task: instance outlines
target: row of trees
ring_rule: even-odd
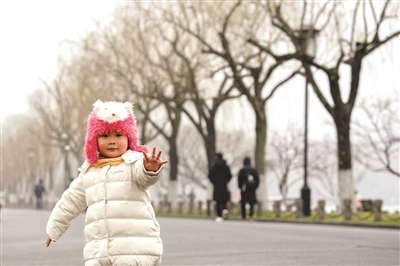
[[[153,3],[149,2],[122,3],[117,6],[113,21],[104,25],[99,22],[96,30],[88,33],[77,41],[68,41],[65,45],[67,53],[60,54],[58,74],[52,82],[43,81],[43,88],[32,95],[30,104],[34,113],[17,119],[24,119],[20,129],[13,128],[15,117],[3,125],[6,144],[11,143],[23,151],[33,147],[37,150],[35,165],[40,165],[40,172],[51,175],[57,160],[56,153],[62,154],[66,145],[78,163],[84,160],[82,149],[85,137],[86,119],[91,110],[91,105],[96,99],[134,101],[143,143],[156,144],[168,152],[170,181],[167,189],[173,204],[177,202],[178,176],[184,176],[206,190],[209,186],[205,177],[217,150],[225,150],[231,164],[239,167],[242,158],[251,152],[261,176],[260,200],[267,204],[266,166],[277,171],[277,162],[268,161],[268,127],[267,104],[279,88],[290,85],[296,75],[304,75],[312,86],[315,93],[331,117],[336,131],[337,176],[339,185],[339,199],[352,198],[354,191],[350,134],[351,115],[357,98],[363,59],[371,53],[400,34],[396,18],[400,6],[393,1],[344,3],[335,1],[318,2],[305,0],[301,2],[276,1],[198,2]],[[10,145],[6,164],[1,167],[10,184],[15,180],[15,169],[29,169]],[[319,49],[316,57],[310,57],[306,51],[304,36],[299,32],[308,28],[308,38],[319,29]],[[287,193],[289,168],[279,175],[281,193]],[[394,131],[389,139],[388,155],[398,142],[398,132]],[[338,81],[347,70],[351,73],[348,84]],[[325,163],[321,157],[313,169],[318,169],[318,164],[331,168],[333,162]],[[304,147],[298,146],[292,152],[299,158]],[[271,148],[277,150],[285,146],[275,141]],[[398,174],[398,169],[389,163],[385,167]],[[253,113],[254,121],[246,117],[250,109]],[[300,137],[296,134],[291,139],[297,143]],[[28,174],[19,172],[19,179]],[[254,132],[249,132],[248,128],[254,128]],[[282,141],[289,136],[281,136]]]

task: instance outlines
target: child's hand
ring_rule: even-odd
[[[50,247],[49,246],[52,241],[52,240],[49,236],[46,241],[46,247]]]
[[[168,160],[161,160],[160,157],[162,153],[161,149],[156,156],[156,147],[153,147],[152,152],[150,157],[146,152],[143,152],[144,157],[143,161],[145,169],[149,171],[157,171],[161,166],[162,165],[168,162]]]

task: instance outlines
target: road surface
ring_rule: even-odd
[[[266,222],[228,221],[218,223],[211,219],[175,218],[158,216],[164,248],[162,265],[375,265],[400,265],[399,252],[399,230],[391,229],[321,225]],[[44,210],[10,209],[4,208],[1,214],[1,265],[84,265],[82,253],[84,242],[83,232],[84,224],[84,213],[75,219],[69,229],[60,240],[51,244],[49,248],[45,247],[46,234],[45,228],[50,211]]]

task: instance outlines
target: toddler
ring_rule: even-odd
[[[160,265],[163,251],[162,242],[160,236],[160,227],[151,204],[151,198],[148,188],[158,181],[164,164],[169,161],[160,159],[162,151],[157,152],[155,146],[148,155],[148,147],[138,144],[138,131],[133,111],[133,105],[128,102],[105,102],[97,101],[88,119],[85,147],[86,160],[79,170],[79,175],[71,184],[54,207],[48,221],[46,229],[48,236],[46,243],[47,247],[61,237],[69,227],[72,221],[87,208],[85,222],[84,234],[86,243],[83,252],[86,265]]]

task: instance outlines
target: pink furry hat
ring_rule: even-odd
[[[131,150],[140,152],[144,151],[148,152],[149,150],[147,146],[139,145],[138,140],[138,131],[135,118],[133,112],[133,104],[126,102],[125,103],[119,102],[103,102],[99,100],[93,104],[93,110],[89,116],[88,119],[85,147],[86,158],[89,164],[96,162],[99,158],[97,146],[97,137],[103,133],[115,131],[126,134],[129,142],[129,147]]]

